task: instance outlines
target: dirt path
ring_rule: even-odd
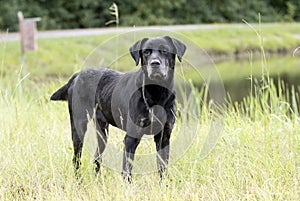
[[[239,27],[244,27],[248,25],[242,24],[218,25],[212,24],[208,24],[206,25],[186,25],[164,26],[158,26],[136,27],[131,27],[109,28],[99,28],[81,29],[61,30],[43,31],[39,31],[38,33],[38,37],[41,38],[48,38],[63,37],[82,36],[86,36],[97,35],[115,33],[121,32],[132,31],[135,29],[138,30],[151,28],[156,29],[161,29],[170,31],[183,30],[207,29],[211,29],[218,28],[222,26]],[[0,33],[0,41],[12,41],[19,40],[20,36],[18,32],[14,33]]]

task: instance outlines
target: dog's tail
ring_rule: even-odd
[[[78,75],[78,73],[77,73],[75,74],[74,74],[68,82],[68,83],[63,86],[60,88],[54,93],[52,95],[50,98],[50,100],[55,101],[60,101],[58,100],[65,101],[68,99],[68,90],[72,84],[74,80]]]

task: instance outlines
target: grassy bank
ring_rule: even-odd
[[[116,35],[108,35],[81,37],[59,38],[39,39],[39,50],[34,52],[27,52],[26,59],[26,69],[31,73],[31,77],[40,78],[44,79],[45,77],[64,75],[68,76],[73,72],[79,69],[87,56],[101,43]],[[183,34],[186,39],[192,41],[210,55],[214,61],[219,61],[224,59],[242,57],[248,59],[250,53],[255,54],[260,54],[260,47],[261,43],[252,27],[245,25],[222,25],[214,26],[213,24],[211,28],[178,31],[178,33]],[[271,24],[253,25],[254,29],[260,33],[263,38],[263,44],[264,48],[267,53],[278,53],[292,55],[293,51],[300,45],[300,25],[296,23],[292,24]],[[12,42],[1,41],[0,46],[1,76],[6,75],[11,75],[17,72],[21,65],[21,59],[20,42],[16,41]],[[132,62],[126,62],[123,68],[132,69],[134,65]],[[128,47],[125,47],[127,52]]]
[[[183,31],[182,33],[193,40],[216,58],[216,59],[226,57],[237,58],[244,57],[248,58],[249,52],[260,54],[261,49],[260,46],[263,45],[265,52],[271,54],[291,54],[296,47],[300,45],[300,29],[298,23],[293,23],[289,24],[255,24],[235,26],[227,25],[222,25],[218,28],[205,30]],[[258,40],[257,34],[260,34],[262,41]]]

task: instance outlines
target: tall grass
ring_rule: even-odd
[[[173,133],[171,154],[175,155],[188,138],[188,149],[179,157],[174,157],[169,168],[169,177],[161,182],[157,173],[151,172],[134,176],[134,183],[129,185],[123,181],[119,172],[103,166],[100,176],[94,176],[92,158],[87,150],[84,151],[81,182],[75,179],[71,160],[73,152],[70,133],[69,120],[66,103],[50,103],[49,96],[62,84],[54,81],[40,83],[21,77],[16,73],[2,76],[6,81],[0,84],[0,200],[7,200],[299,200],[300,188],[299,182],[300,158],[300,138],[299,95],[295,87],[290,90],[281,81],[276,88],[275,83],[267,77],[263,77],[263,82],[252,80],[252,94],[240,103],[234,102],[229,102],[228,106],[223,108],[221,116],[209,102],[209,90],[205,86],[200,90],[192,88],[191,93],[186,93],[182,89],[183,99],[177,104],[180,111]],[[112,128],[109,141],[118,142],[121,148],[124,133]],[[138,154],[143,154],[153,150],[146,139],[138,148]],[[218,141],[211,148],[207,143],[211,137],[218,137]],[[213,124],[217,116],[222,124]],[[212,129],[217,132],[210,135]],[[214,125],[221,125],[217,130]],[[113,154],[110,159],[114,159]]]
[[[259,89],[258,93],[248,97],[244,102],[227,107],[224,112],[223,126],[219,133],[221,137],[212,151],[203,158],[200,154],[210,129],[213,113],[207,104],[203,104],[201,97],[206,97],[207,90],[199,91],[195,90],[180,107],[183,113],[177,122],[173,136],[178,136],[182,130],[189,137],[189,130],[196,132],[189,149],[182,157],[173,162],[169,168],[169,178],[160,183],[158,175],[154,173],[135,176],[133,184],[129,185],[123,182],[119,173],[103,166],[101,176],[96,177],[93,172],[93,166],[90,155],[85,151],[83,159],[83,179],[79,185],[74,176],[71,160],[72,156],[72,148],[66,103],[49,103],[49,95],[58,87],[59,83],[47,83],[38,85],[26,79],[23,83],[23,91],[13,90],[18,86],[18,82],[14,82],[14,86],[7,89],[1,88],[0,146],[0,200],[144,200],[292,200],[298,200],[300,191],[299,184],[299,147],[300,127],[299,115],[296,108],[299,104],[299,95],[294,91],[287,91],[283,83],[277,90],[271,81],[266,89]],[[200,104],[201,108],[196,113],[196,118],[192,119],[187,117],[188,111],[195,108],[195,104]],[[122,141],[120,138],[117,130],[112,130],[111,139]],[[139,148],[140,152],[146,152],[149,145],[146,143]],[[178,129],[182,126],[188,129]]]

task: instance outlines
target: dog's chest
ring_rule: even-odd
[[[129,109],[129,113],[130,121],[127,121],[133,123],[137,126],[141,128],[145,128],[149,127],[149,129],[154,127],[158,127],[162,128],[164,125],[167,119],[166,104],[170,96],[169,91],[163,90],[160,91],[154,88],[150,88],[153,90],[143,90],[139,91],[135,98],[136,99],[132,99]],[[151,134],[151,130],[149,130],[149,134]]]

